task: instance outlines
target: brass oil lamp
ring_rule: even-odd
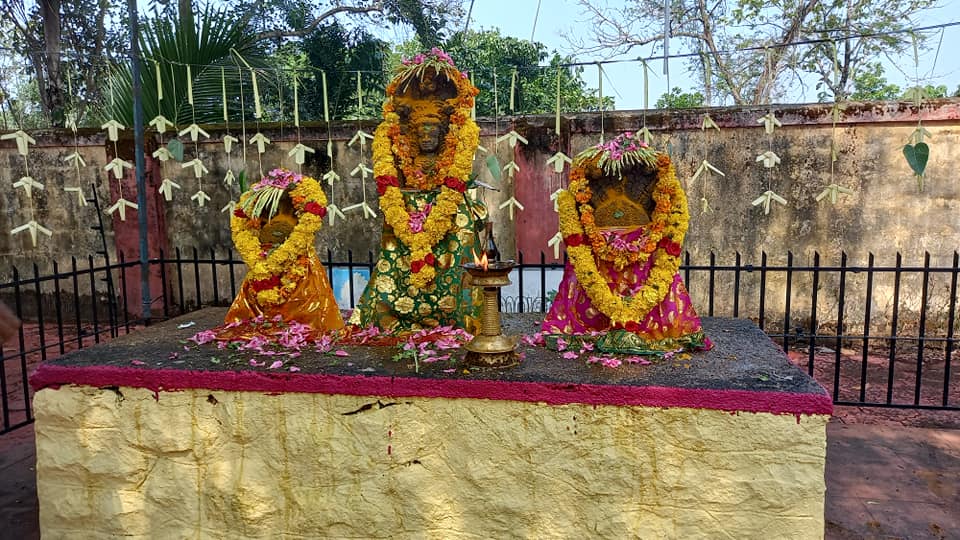
[[[504,335],[502,331],[498,295],[500,289],[511,283],[508,274],[517,265],[512,261],[489,261],[485,252],[479,259],[474,253],[474,262],[463,264],[464,269],[471,275],[473,287],[483,288],[483,304],[481,310],[481,331],[465,346],[467,350],[466,363],[475,367],[506,367],[518,364],[517,348],[518,337]]]

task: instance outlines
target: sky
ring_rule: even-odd
[[[556,50],[562,54],[574,54],[563,33],[577,32],[586,34],[584,18],[576,0],[542,0],[538,16],[538,0],[475,0],[470,25],[473,30],[499,28],[503,34],[528,40],[534,30],[534,40],[542,42],[551,50]],[[955,54],[960,48],[960,25],[945,29],[939,56],[935,54],[939,33],[929,40],[934,49],[920,56],[920,74],[925,84],[946,85],[951,93],[960,85],[960,55]],[[637,62],[604,65],[603,69],[606,76],[603,84],[604,94],[615,96],[617,110],[643,109],[643,82],[642,69]],[[915,19],[916,27],[960,21],[960,0],[941,0],[941,7],[918,13]],[[663,61],[657,61],[649,71],[649,101],[651,108],[658,97],[667,91],[667,79],[663,72]],[[670,86],[689,91],[695,87],[686,71],[684,60],[670,61]],[[895,65],[885,61],[886,79],[902,87],[914,86]],[[798,90],[789,99],[794,102],[817,102],[817,90],[809,84],[805,93]],[[584,72],[584,78],[591,88],[598,88],[598,70],[590,65]],[[913,76],[913,60],[911,52],[907,57],[898,59],[896,64]],[[626,57],[633,58],[652,54],[649,48],[643,51],[635,49]],[[600,56],[581,56],[577,61],[592,61],[606,59]],[[623,4],[624,0],[595,0],[613,6]],[[671,52],[679,51],[679,43],[671,43]]]

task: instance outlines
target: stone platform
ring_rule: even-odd
[[[816,538],[823,537],[825,426],[833,406],[824,390],[797,368],[749,321],[705,318],[704,329],[717,346],[710,352],[612,369],[561,359],[556,352],[525,346],[522,365],[503,371],[468,370],[459,362],[414,366],[392,361],[394,347],[346,347],[349,358],[307,353],[296,361],[300,373],[276,372],[249,366],[250,357],[206,346],[185,351],[182,340],[221,321],[225,310],[209,309],[46,363],[34,375],[40,520],[44,538],[320,537],[341,538],[677,538],[681,537]],[[510,333],[535,332],[536,315],[505,316]]]

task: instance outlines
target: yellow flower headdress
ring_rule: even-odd
[[[642,321],[650,311],[660,303],[667,294],[679,267],[681,250],[689,219],[686,196],[675,175],[674,167],[667,155],[655,151],[628,132],[605,144],[594,147],[578,155],[571,172],[569,187],[558,196],[560,231],[577,278],[596,308],[610,318],[614,324]],[[619,175],[624,168],[640,163],[653,167],[657,172],[657,182],[652,195],[656,206],[641,245],[618,249],[608,244],[593,220],[592,194],[586,175],[588,168],[598,167],[607,175]],[[645,265],[653,256],[654,262],[646,282],[633,297],[624,297],[612,291],[605,277],[599,272],[595,257],[612,263],[618,270],[630,264]]]
[[[457,69],[449,55],[434,47],[430,52],[404,61],[386,90],[387,100],[383,106],[384,120],[375,132],[373,146],[374,173],[386,224],[392,227],[399,241],[409,247],[411,252],[411,285],[422,288],[428,286],[435,276],[433,248],[451,229],[471,172],[474,153],[479,141],[479,129],[470,117],[475,95],[479,93],[466,76]],[[421,171],[415,162],[420,148],[407,138],[401,128],[397,108],[400,97],[414,85],[418,88],[428,82],[433,85],[438,82],[452,84],[456,90],[455,97],[443,100],[443,108],[450,110],[449,127],[434,171]],[[440,188],[440,192],[429,215],[417,233],[410,227],[410,217],[400,187],[402,181],[404,187],[425,190]],[[414,110],[411,114],[416,116],[436,112]],[[437,109],[435,101],[420,105]]]

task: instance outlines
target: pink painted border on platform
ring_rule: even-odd
[[[276,393],[291,392],[378,396],[395,398],[402,397],[463,398],[541,402],[553,405],[576,403],[594,405],[702,408],[734,412],[759,412],[796,415],[833,414],[832,401],[826,393],[794,393],[739,390],[697,389],[670,387],[510,381],[482,379],[439,379],[351,375],[270,373],[253,371],[192,371],[161,369],[157,370],[110,366],[71,367],[42,364],[30,378],[30,385],[36,390],[70,384],[99,387],[122,386],[145,388],[158,392],[191,389]]]

